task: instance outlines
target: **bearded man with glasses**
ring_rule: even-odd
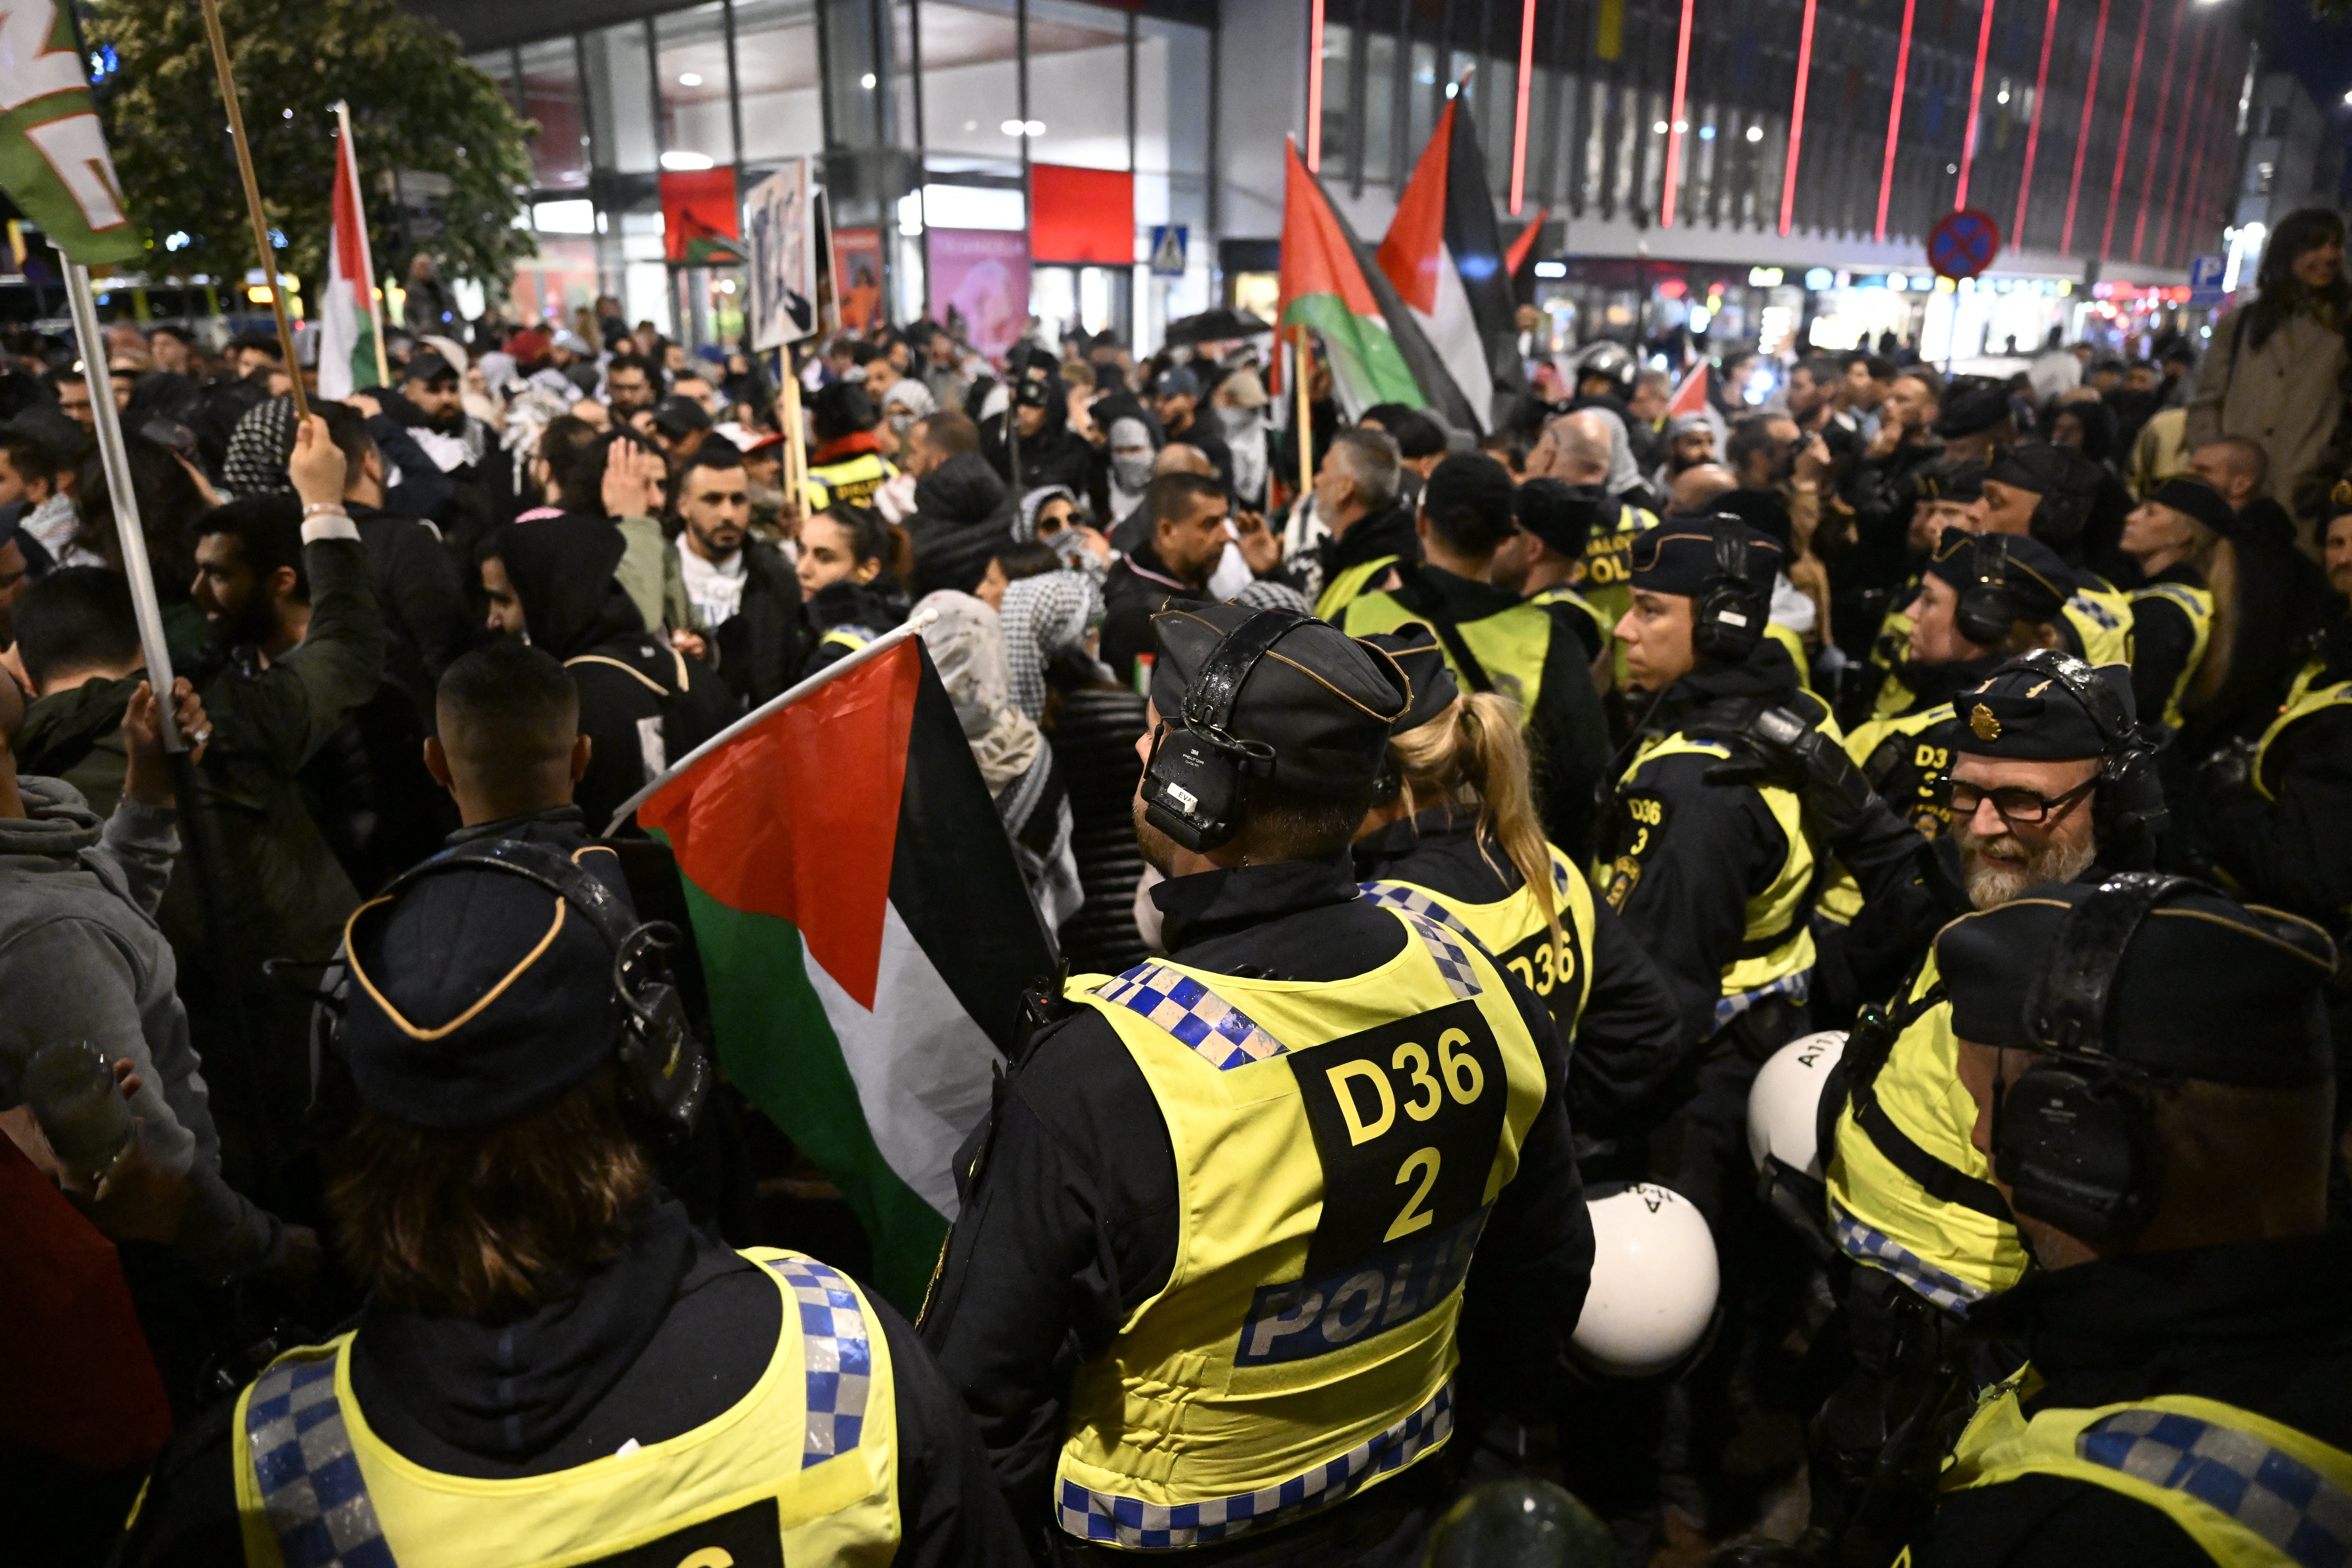
[[[2018,1284],[2032,1262],[1983,1154],[1971,1144],[1976,1106],[1960,1079],[1950,1005],[1930,950],[1887,1005],[1864,1009],[1828,1087],[1823,1119],[1840,1103],[1824,1166],[1829,1228],[1848,1264],[1836,1280],[1843,1324],[1825,1342],[1851,1346],[1849,1373],[1811,1423],[1813,1544],[1846,1540],[1848,1556],[1885,1540],[1887,1560],[1915,1521],[1888,1510],[1889,1496],[1922,1496],[1916,1489],[1886,1489],[1888,1444],[1949,1396],[1963,1363],[1956,1341],[1971,1309]],[[2063,653],[2043,648],[2009,660],[1980,683],[1957,692],[1937,737],[1951,752],[1937,794],[1950,825],[1937,858],[1971,910],[1990,910],[2042,883],[2085,881],[2146,865],[2163,808],[2150,750],[2140,738],[2126,665],[2093,668]],[[1930,1474],[1939,1454],[1921,1452]]]

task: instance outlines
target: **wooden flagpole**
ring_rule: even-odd
[[[307,422],[310,412],[289,319],[278,280],[279,273],[258,188],[216,0],[202,0],[202,7],[246,196],[251,226],[289,381],[291,396],[298,420]]]
[[[1302,322],[1297,325],[1293,379],[1296,384],[1297,429],[1299,457],[1300,498],[1297,505],[1303,506],[1312,489],[1313,468],[1311,407],[1308,383],[1311,362],[1311,349],[1308,326]]]

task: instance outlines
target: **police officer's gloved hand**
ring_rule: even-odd
[[[2196,767],[2196,777],[2200,793],[2209,799],[2233,793],[2249,785],[2257,742],[2251,739],[2241,739],[2219,749]]]
[[[1860,831],[1870,823],[1874,795],[1860,771],[1836,742],[1784,708],[1761,709],[1743,731],[1725,740],[1732,754],[1703,775],[1707,784],[1776,785],[1799,795],[1812,826],[1832,847]]]

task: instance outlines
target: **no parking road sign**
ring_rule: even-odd
[[[1930,266],[1941,277],[1957,279],[1975,278],[1989,268],[2000,247],[2000,236],[1996,221],[1987,213],[1973,208],[1955,211],[1937,222],[1927,236],[1927,251]]]

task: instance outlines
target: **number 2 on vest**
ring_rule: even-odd
[[[1418,1150],[1407,1157],[1396,1176],[1396,1184],[1402,1185],[1412,1180],[1416,1170],[1422,1173],[1420,1184],[1382,1238],[1384,1242],[1391,1242],[1433,1224],[1433,1215],[1423,1205],[1435,1183],[1442,1163],[1439,1150],[1430,1147]]]

